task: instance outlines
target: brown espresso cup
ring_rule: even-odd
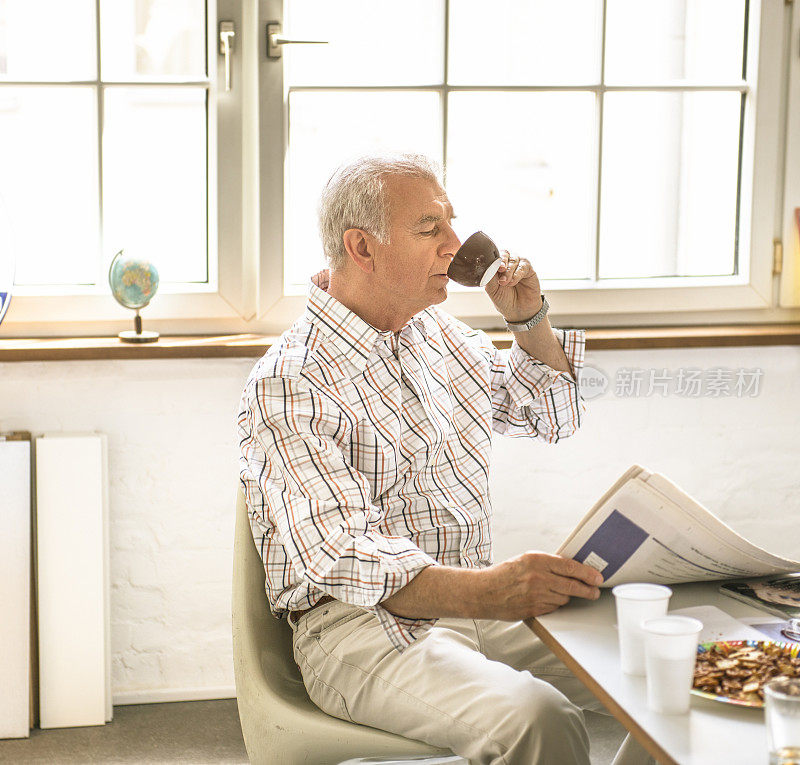
[[[474,233],[465,240],[455,254],[447,272],[449,278],[462,285],[472,287],[483,287],[494,277],[502,262],[500,254],[496,245],[485,233],[479,231]]]

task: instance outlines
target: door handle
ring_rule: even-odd
[[[289,44],[328,44],[329,41],[321,40],[309,40],[293,39],[283,35],[280,22],[271,22],[266,24],[266,42],[267,58],[272,59],[277,59],[281,58],[282,52],[281,46]]]
[[[234,22],[230,21],[221,21],[219,25],[219,53],[224,57],[225,83],[225,92],[231,91],[231,58],[234,46],[235,32]]]

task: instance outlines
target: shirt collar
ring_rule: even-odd
[[[306,310],[306,319],[313,324],[345,355],[356,365],[359,371],[363,371],[370,356],[378,343],[383,342],[389,344],[393,333],[389,330],[378,330],[312,282],[310,282]],[[432,321],[427,311],[422,311],[414,316],[401,330],[404,340],[411,345],[426,341],[430,328],[428,322]]]

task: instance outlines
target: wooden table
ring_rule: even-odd
[[[758,765],[769,762],[763,710],[741,707],[692,696],[690,712],[686,715],[666,715],[653,712],[647,708],[645,678],[624,675],[620,668],[614,597],[604,589],[598,601],[573,599],[569,605],[547,615],[526,622],[534,632],[576,675],[659,763],[671,765],[707,765],[721,763],[728,765]],[[764,616],[763,612],[720,594],[717,589],[718,583],[671,585],[673,592],[669,607],[670,611],[692,606],[713,605],[735,617]]]

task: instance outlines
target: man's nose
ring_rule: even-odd
[[[448,257],[451,261],[456,252],[461,247],[461,242],[458,236],[455,232],[452,227],[449,226],[449,235],[446,241],[443,245],[443,248],[440,253],[443,257]]]

